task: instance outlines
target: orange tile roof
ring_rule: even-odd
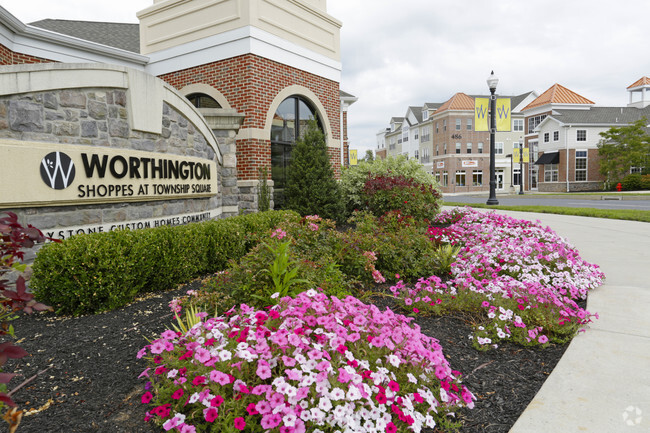
[[[558,84],[555,84],[547,90],[525,107],[522,111],[525,110],[549,104],[594,104],[594,102]]]
[[[475,104],[473,98],[461,92],[459,92],[452,96],[449,100],[444,103],[436,110],[435,114],[439,113],[446,110],[468,110],[473,111]]]
[[[641,78],[634,83],[627,87],[627,89],[629,89],[640,86],[646,85],[650,85],[650,78],[649,78],[645,76]]]

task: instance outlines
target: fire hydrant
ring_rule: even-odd
[[[616,190],[620,192],[621,190],[622,192],[622,184],[619,182],[616,186]]]

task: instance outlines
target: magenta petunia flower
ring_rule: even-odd
[[[214,407],[210,407],[203,410],[204,417],[206,421],[212,423],[217,419],[218,415],[218,410]]]
[[[246,425],[246,423],[243,417],[238,417],[234,419],[234,427],[240,431],[244,429]]]
[[[143,404],[149,404],[153,397],[152,393],[147,391],[142,395],[141,400]]]
[[[181,398],[184,394],[184,390],[182,388],[179,388],[172,394],[172,398],[175,400],[177,400]]]
[[[250,416],[256,415],[260,413],[257,411],[255,403],[251,403],[247,406],[246,410]]]

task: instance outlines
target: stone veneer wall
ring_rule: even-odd
[[[85,88],[21,94],[0,97],[0,137],[24,141],[37,141],[131,149],[166,154],[200,157],[211,160],[215,159],[215,153],[202,134],[181,114],[164,102],[161,115],[162,131],[160,135],[132,130],[130,126],[126,91],[121,89]],[[207,198],[71,206],[37,207],[18,209],[0,209],[13,211],[18,214],[22,222],[44,229],[56,227],[69,227],[171,216],[220,208],[222,204],[222,192],[220,187],[218,195]],[[221,185],[221,173],[218,169],[218,181]]]
[[[599,181],[594,181],[592,182],[569,182],[569,192],[603,191],[603,182]],[[567,190],[566,182],[539,182],[538,185],[538,191],[543,192],[560,192],[565,193]]]

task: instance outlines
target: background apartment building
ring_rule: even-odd
[[[387,146],[386,156],[405,155],[419,160],[428,172],[434,175],[440,184],[443,193],[456,193],[489,191],[489,132],[474,131],[474,98],[479,96],[470,96],[463,93],[457,93],[443,103],[426,103],[419,107],[408,107],[405,117],[395,117],[391,119],[389,131],[385,132],[384,138]],[[518,166],[514,165],[512,160],[513,148],[524,140],[524,117],[521,109],[534,100],[537,95],[531,92],[511,98],[512,116],[511,132],[497,132],[495,141],[497,190],[503,191],[508,190],[519,184],[521,178]]]
[[[599,134],[611,128],[624,126],[643,118],[650,119],[650,79],[645,76],[628,86],[629,100],[627,107],[597,107],[594,102],[558,84],[552,86],[524,109],[527,130],[526,143],[531,149],[534,163],[529,166],[530,189],[548,192],[594,191],[602,189],[605,178],[599,171],[598,145],[602,138]],[[631,167],[631,172],[642,167]]]

